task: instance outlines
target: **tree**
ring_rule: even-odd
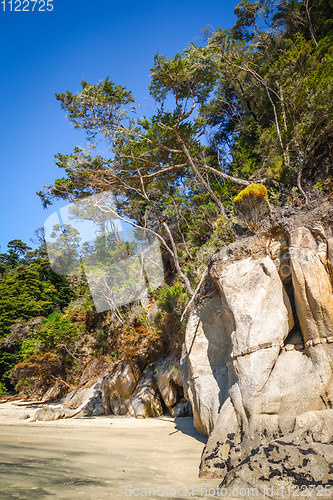
[[[307,196],[301,185],[303,171],[309,180],[314,180],[316,176],[327,174],[332,166],[332,156],[330,142],[332,134],[332,92],[329,82],[332,77],[331,33],[327,34],[324,38],[314,37],[314,27],[311,23],[310,11],[314,5],[310,6],[309,2],[251,2],[244,0],[235,8],[239,18],[232,30],[214,32],[209,41],[209,45],[216,55],[220,72],[219,85],[215,98],[202,109],[209,123],[216,130],[215,139],[219,147],[228,148],[230,156],[229,169],[254,181],[262,176],[297,185],[306,200]],[[321,154],[315,155],[315,150]]]
[[[56,94],[74,126],[85,130],[90,141],[103,139],[111,142],[112,159],[104,159],[76,148],[72,156],[57,155],[58,166],[64,168],[67,175],[39,194],[45,204],[51,203],[53,198],[63,198],[71,201],[95,192],[110,191],[116,198],[118,214],[120,218],[157,236],[164,249],[172,256],[178,273],[181,277],[189,294],[193,295],[193,288],[178,260],[177,239],[185,240],[181,224],[185,221],[189,224],[196,205],[207,207],[207,195],[216,208],[214,221],[218,213],[225,216],[225,209],[222,202],[223,189],[217,177],[248,186],[248,181],[231,177],[222,171],[218,164],[211,168],[205,160],[205,149],[198,139],[203,132],[200,122],[191,121],[197,104],[204,102],[212,91],[215,80],[214,62],[209,50],[192,45],[182,55],[178,54],[172,59],[157,55],[152,73],[151,93],[159,109],[152,117],[135,118],[130,114],[134,110],[127,107],[134,102],[131,94],[122,87],[116,86],[107,79],[95,86],[82,82],[82,91],[75,95],[68,91],[64,94]],[[170,93],[175,103],[175,112],[163,112],[164,104]],[[200,202],[198,196],[200,192],[203,196]],[[170,211],[170,201],[174,206]],[[181,211],[183,219],[179,221]],[[175,226],[175,212],[177,221]]]
[[[17,265],[21,259],[23,259],[27,252],[32,249],[20,240],[16,239],[11,241],[7,244],[8,252],[5,254],[0,254],[0,258],[2,263],[7,267],[13,268]]]
[[[18,322],[24,326],[37,317],[46,316],[56,309],[62,309],[67,305],[74,295],[65,278],[51,271],[48,260],[34,255],[28,258],[28,246],[19,240],[14,240],[8,244],[9,251],[5,256],[6,265],[10,261],[10,268],[8,264],[0,280],[0,380],[6,378],[10,370],[20,360],[20,343],[7,345],[5,340],[10,333],[10,328]],[[25,256],[25,258],[19,260],[19,256]]]
[[[152,116],[137,117],[138,108],[130,92],[107,79],[94,86],[82,80],[82,90],[76,94],[69,92],[56,94],[74,127],[85,130],[92,147],[87,150],[76,148],[72,155],[56,155],[57,165],[65,170],[65,176],[39,193],[44,203],[49,205],[56,197],[72,201],[100,192],[110,191],[116,199],[116,211],[121,219],[156,236],[165,250],[172,257],[175,267],[190,295],[194,294],[190,265],[198,246],[205,244],[209,239],[217,219],[227,219],[233,197],[239,189],[254,183],[284,183],[291,189],[296,184],[307,202],[307,195],[302,186],[302,176],[313,183],[319,175],[328,175],[331,167],[332,103],[331,77],[332,57],[330,46],[332,27],[323,17],[326,0],[315,3],[310,0],[260,0],[256,1],[242,0],[235,11],[239,19],[231,30],[211,33],[205,46],[199,47],[191,43],[186,50],[171,58],[157,54],[151,72],[150,92],[155,104]],[[109,146],[107,158],[93,154],[97,143],[104,140]],[[178,252],[179,243],[185,247],[185,256]],[[171,101],[174,106],[173,111],[164,111]],[[209,132],[209,146],[202,137]]]

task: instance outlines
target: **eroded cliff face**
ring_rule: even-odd
[[[300,212],[275,222],[259,234],[239,241],[225,248],[214,257],[209,274],[216,284],[217,292],[203,300],[193,311],[188,323],[182,360],[185,382],[185,395],[192,403],[195,427],[210,438],[203,452],[200,468],[200,477],[222,477],[223,485],[252,486],[263,494],[268,485],[333,484],[333,354],[332,235],[333,207],[328,203],[305,213]]]

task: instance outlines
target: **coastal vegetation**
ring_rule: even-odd
[[[107,78],[94,84],[82,80],[80,93],[64,92],[55,95],[74,127],[85,131],[89,144],[87,148],[76,147],[71,155],[55,154],[55,160],[62,173],[51,186],[44,187],[38,193],[45,208],[57,200],[72,202],[103,192],[112,192],[118,214],[122,219],[147,230],[158,239],[162,251],[164,282],[158,289],[149,291],[149,303],[144,306],[138,301],[103,313],[96,313],[83,267],[80,275],[61,276],[52,270],[49,264],[43,230],[36,231],[37,250],[19,240],[9,241],[7,251],[0,255],[0,389],[40,395],[56,380],[69,389],[87,361],[93,357],[103,357],[104,361],[123,360],[140,360],[143,367],[166,355],[180,353],[187,319],[187,304],[215,291],[212,282],[203,279],[213,254],[242,235],[254,234],[262,217],[292,207],[303,207],[315,201],[332,197],[333,168],[332,136],[333,130],[333,9],[330,0],[242,0],[235,9],[237,21],[230,30],[203,31],[204,41],[201,45],[192,44],[172,58],[156,53],[151,71],[150,96],[154,103],[144,115],[129,90]],[[258,198],[264,202],[258,211],[238,209],[247,200],[252,208]],[[105,155],[96,152],[104,145]]]

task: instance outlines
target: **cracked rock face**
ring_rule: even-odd
[[[308,497],[325,495],[324,486],[333,487],[333,446],[325,444],[302,440],[296,435],[291,434],[289,436],[273,440],[252,450],[248,456],[224,478],[221,486],[230,489],[238,488],[253,489],[254,493],[258,492],[257,498],[284,498],[288,496],[303,496]]]
[[[256,488],[264,496],[264,488],[271,484],[285,487],[304,484],[333,484],[333,353],[332,234],[331,229],[318,223],[313,229],[296,224],[285,232],[265,233],[257,238],[253,252],[238,249],[235,244],[232,253],[220,252],[211,269],[211,275],[219,291],[213,298],[207,298],[193,310],[187,328],[182,360],[185,395],[192,403],[195,427],[209,437],[201,458],[200,477],[224,479],[222,485],[243,485]]]

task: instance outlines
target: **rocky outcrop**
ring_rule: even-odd
[[[156,362],[154,369],[146,367],[142,373],[137,363],[127,364],[123,362],[113,363],[106,366],[95,366],[97,362],[90,363],[83,372],[78,389],[72,391],[60,401],[60,406],[48,405],[36,411],[34,420],[54,420],[62,418],[98,416],[99,415],[126,415],[138,418],[158,417],[163,414],[163,403],[173,417],[192,416],[191,404],[183,396],[183,377],[180,367],[180,360],[175,356],[170,356],[164,360]],[[50,390],[45,396],[45,402],[50,402]],[[99,369],[102,376],[98,377]]]
[[[333,445],[332,423],[333,419],[333,345],[332,238],[331,223],[333,212],[331,204],[308,218],[300,216],[283,220],[258,234],[228,246],[213,258],[210,273],[218,292],[202,300],[193,310],[188,322],[182,360],[185,394],[192,404],[196,428],[209,437],[202,456],[199,476],[208,478],[219,477],[223,479],[223,485],[255,487],[262,493],[270,482],[285,486],[333,481],[332,459]],[[299,461],[301,454],[310,455],[311,460]],[[297,463],[297,472],[291,472]]]
[[[101,412],[101,400],[102,396],[101,389],[101,381],[97,381],[97,382],[89,384],[89,383],[84,386],[79,390],[70,392],[62,401],[62,405],[64,409],[77,410],[75,414],[80,416],[84,416],[99,415]]]
[[[184,383],[183,374],[181,370],[180,359],[174,355],[169,355],[166,359],[158,361],[155,364],[154,376],[156,380],[158,389],[162,399],[171,416],[177,417],[192,416],[192,408],[190,402],[183,397],[183,387]]]
[[[330,496],[330,492],[333,485],[333,446],[325,444],[303,440],[296,435],[292,434],[271,441],[251,450],[251,452],[243,462],[231,470],[220,486],[235,492],[242,489],[259,499],[271,498],[275,499],[296,496],[308,497],[315,496]]]
[[[147,368],[143,371],[142,376],[138,367],[135,363],[131,365],[125,365],[120,362],[113,372],[103,380],[102,389],[102,397],[104,414],[127,415],[143,418],[159,416],[163,413],[161,403],[156,388],[156,384],[153,378],[153,371]]]

